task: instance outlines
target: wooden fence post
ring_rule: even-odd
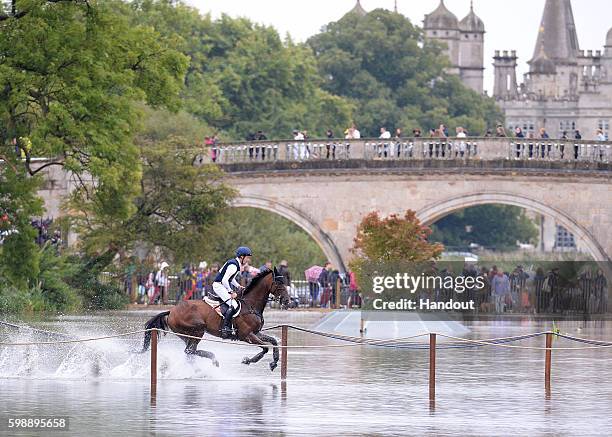
[[[288,328],[287,324],[281,327],[281,346],[282,344],[281,353],[281,379],[286,381],[287,373],[287,358]]]
[[[155,329],[151,331],[151,371],[150,390],[152,402],[156,398],[157,379],[157,355],[158,333]]]
[[[551,388],[551,357],[552,349],[551,351],[552,343],[552,333],[546,333],[546,340],[545,363],[545,389],[548,394]]]
[[[430,333],[429,350],[429,398],[430,402],[435,401],[435,372],[436,350],[436,333]]]

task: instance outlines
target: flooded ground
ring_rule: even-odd
[[[87,436],[130,435],[248,436],[253,435],[334,435],[505,436],[610,435],[612,424],[609,410],[612,400],[612,348],[553,352],[552,393],[546,397],[544,389],[544,351],[493,347],[439,350],[437,356],[437,396],[434,409],[428,402],[428,351],[353,346],[349,347],[290,349],[287,387],[282,386],[278,369],[271,373],[267,366],[272,354],[251,367],[240,364],[241,358],[259,351],[246,346],[205,343],[200,347],[214,352],[222,365],[215,369],[207,359],[185,357],[181,340],[167,336],[159,345],[159,379],[156,403],[151,406],[149,388],[149,356],[130,353],[140,347],[142,339],[141,335],[86,344],[0,348],[0,424],[12,415],[69,416],[71,431],[38,434]],[[28,324],[85,338],[140,329],[152,312],[134,312],[80,316],[34,322]],[[466,338],[488,338],[523,334],[550,329],[550,322],[515,321],[481,322],[469,324]],[[582,337],[612,341],[612,322],[559,323],[560,330]],[[314,312],[266,312],[267,326],[282,322],[310,328],[320,322],[321,314]],[[50,337],[0,326],[0,341],[42,341]],[[290,345],[335,345],[343,343],[290,330]],[[543,336],[519,343],[526,346],[543,346]],[[553,346],[580,347],[578,343],[556,340]],[[0,435],[18,435],[4,426]]]

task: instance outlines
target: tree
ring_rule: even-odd
[[[223,262],[234,253],[237,245],[246,245],[254,251],[254,266],[259,268],[266,260],[271,260],[277,264],[282,260],[287,260],[295,279],[303,279],[302,272],[307,268],[315,264],[322,265],[326,258],[317,244],[301,227],[274,213],[253,208],[234,208],[219,216],[217,224],[213,226],[209,235],[211,251],[207,254],[206,259],[218,262]]]
[[[141,122],[141,112],[135,103],[145,101],[149,106],[176,108],[188,60],[185,56],[170,47],[169,41],[150,27],[131,22],[128,5],[121,1],[45,0],[13,1],[10,10],[0,16],[0,54],[0,155],[6,159],[3,166],[12,165],[12,198],[22,196],[21,205],[30,204],[37,186],[32,178],[43,173],[49,166],[59,166],[72,174],[79,187],[76,193],[108,217],[125,220],[135,211],[134,198],[139,192],[141,169],[139,149],[133,140]],[[3,252],[7,253],[13,239],[21,239],[24,246],[31,233],[24,219],[17,223],[19,232],[6,243]],[[36,257],[31,250],[22,270],[12,269],[13,274],[23,277],[29,271],[35,271]],[[51,158],[50,162],[41,166],[34,161],[35,156]]]
[[[107,265],[116,254],[126,254],[136,247],[147,249],[159,248],[169,257],[177,261],[190,261],[200,257],[209,249],[211,242],[208,235],[219,214],[223,213],[235,194],[234,190],[222,183],[222,172],[216,165],[194,165],[194,152],[192,148],[194,137],[205,126],[199,126],[196,121],[182,132],[173,132],[175,127],[188,121],[190,116],[181,113],[174,115],[162,112],[170,120],[163,126],[150,122],[136,140],[139,147],[139,156],[143,163],[143,169],[137,193],[133,200],[133,213],[126,217],[120,217],[78,192],[73,193],[71,205],[76,213],[72,217],[76,228],[82,236],[82,246],[88,254],[97,254],[101,267]],[[150,121],[159,120],[159,111],[149,111]]]
[[[378,9],[364,16],[348,14],[338,21],[329,23],[321,33],[310,38],[307,42],[313,49],[326,90],[338,96],[346,97],[360,109],[355,112],[355,120],[363,135],[378,135],[379,127],[426,128],[436,127],[441,123],[451,126],[464,126],[471,133],[478,134],[503,118],[493,99],[481,96],[464,86],[457,77],[445,73],[444,68],[448,66],[448,60],[440,55],[442,47],[440,43],[424,38],[423,32],[402,15]]]
[[[403,217],[393,214],[386,218],[381,218],[377,212],[373,212],[364,217],[358,228],[353,250],[357,257],[372,262],[412,261],[416,262],[425,261],[437,258],[443,250],[443,246],[438,243],[429,243],[428,238],[431,233],[429,227],[421,224],[414,211],[408,209]]]
[[[538,228],[526,214],[524,208],[508,205],[483,205],[467,208],[442,218],[432,226],[433,232],[429,238],[433,241],[438,241],[447,246],[453,246],[466,247],[473,243],[486,247],[504,250],[516,248],[516,241],[536,243],[538,235]]]
[[[141,117],[133,102],[145,100],[149,105],[176,107],[178,95],[188,58],[164,45],[164,39],[151,28],[131,25],[123,2],[113,0],[105,2],[66,1],[60,2],[36,0],[17,3],[18,12],[2,21],[0,47],[4,59],[0,67],[0,98],[1,143],[5,153],[10,153],[13,138],[28,138],[27,148],[21,141],[17,145],[24,158],[23,163],[28,175],[40,173],[47,166],[60,166],[73,173],[81,183],[86,178],[95,181],[98,190],[88,193],[100,202],[110,202],[118,214],[128,215],[140,171],[138,151],[132,141]],[[42,156],[56,159],[42,167],[34,165],[32,158]]]
[[[243,140],[247,133],[261,130],[276,138],[288,138],[293,129],[305,129],[316,135],[322,136],[328,127],[339,133],[349,124],[353,107],[349,102],[322,89],[316,60],[309,46],[294,43],[290,38],[282,39],[274,28],[253,23],[245,18],[234,18],[224,15],[213,21],[209,15],[201,16],[197,10],[180,2],[164,0],[139,0],[132,3],[136,21],[153,26],[169,39],[177,42],[176,48],[191,58],[182,95],[186,110],[217,130],[227,139]]]
[[[26,178],[24,169],[18,166],[17,160],[11,156],[7,156],[3,166],[0,166],[0,276],[6,278],[18,287],[24,287],[39,274],[39,256],[38,247],[35,242],[36,232],[30,223],[32,217],[41,215],[42,209],[42,201],[35,195],[39,182],[38,178]]]

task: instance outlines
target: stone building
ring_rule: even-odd
[[[484,62],[484,41],[485,27],[483,21],[475,14],[472,2],[468,15],[459,21],[457,17],[445,7],[444,0],[440,0],[439,6],[432,12],[426,15],[423,23],[423,27],[426,37],[443,42],[447,45],[446,53],[450,60],[451,66],[448,71],[459,76],[464,84],[479,93],[483,94]]]
[[[495,51],[494,62],[494,95],[505,114],[509,132],[518,125],[527,134],[537,135],[540,128],[545,128],[551,137],[560,138],[565,131],[568,137],[573,138],[575,130],[579,130],[585,139],[594,139],[597,129],[602,129],[607,137],[612,117],[612,29],[608,32],[603,50],[580,50],[570,0],[546,0],[533,55],[529,63],[529,72],[524,75],[523,82],[518,84],[516,76],[517,55],[515,51]]]

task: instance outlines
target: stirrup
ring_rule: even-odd
[[[231,327],[228,328],[224,327],[221,330],[221,336],[223,339],[227,339],[233,336],[233,331]]]

